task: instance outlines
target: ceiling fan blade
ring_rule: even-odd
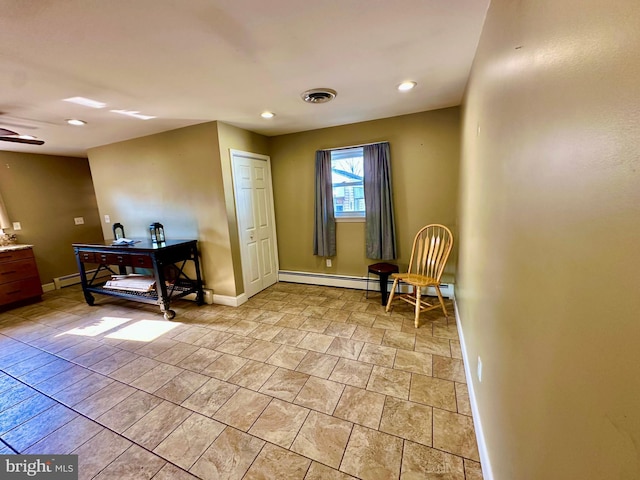
[[[19,134],[10,130],[6,129],[0,127],[0,136],[10,136],[17,135]]]
[[[43,145],[45,142],[41,140],[33,139],[28,139],[17,137],[5,136],[7,137],[0,136],[0,141],[6,141],[10,142],[27,144],[34,145]]]

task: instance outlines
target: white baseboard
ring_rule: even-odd
[[[289,271],[279,270],[278,280],[284,282],[298,283],[316,285],[367,290],[367,277],[362,277],[339,275],[317,273],[309,272]],[[453,298],[454,294],[454,284],[444,284],[439,285],[443,296],[447,298]],[[374,291],[379,291],[379,277],[373,274],[369,279],[369,290]],[[435,289],[432,287],[427,288],[427,295],[436,295]],[[408,293],[407,285],[400,286],[401,293]],[[392,282],[388,280],[388,289],[392,287]]]
[[[51,282],[52,283],[43,284],[42,287],[43,292],[47,292],[51,291],[56,290],[55,283]]]
[[[475,394],[473,379],[465,341],[457,303],[454,297],[454,309],[464,365],[466,378],[469,392],[469,397],[472,413],[482,470],[484,480],[493,480],[493,475],[489,456],[485,440],[482,424]]]
[[[236,297],[230,296],[213,294],[213,303],[216,304],[237,307],[243,304],[248,300],[247,296],[243,293]]]

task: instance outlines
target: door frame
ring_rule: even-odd
[[[241,239],[240,217],[238,213],[238,194],[235,162],[237,158],[249,158],[259,160],[266,161],[269,178],[268,186],[268,201],[270,205],[271,215],[273,242],[273,250],[275,258],[276,282],[278,284],[279,270],[279,258],[275,217],[275,210],[273,192],[273,182],[270,156],[230,148],[229,151],[231,167],[234,203],[235,223],[240,251],[242,273],[243,285],[243,295],[246,295],[246,284],[247,272],[245,268],[247,261],[243,245]]]

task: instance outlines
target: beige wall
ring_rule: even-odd
[[[84,158],[78,158],[8,152],[0,152],[0,188],[11,222],[21,222],[21,231],[6,230],[6,233],[17,233],[19,243],[33,244],[41,282],[44,284],[52,282],[53,278],[76,273],[77,267],[71,244],[75,242],[93,242],[101,239],[98,211],[88,161]],[[74,225],[74,217],[84,217],[84,225]]]
[[[471,369],[475,378],[478,355],[483,361],[483,380],[472,382],[495,480],[640,479],[640,248],[640,118],[637,111],[640,104],[640,2],[588,0],[492,0],[464,101],[460,207],[461,244],[456,295]]]
[[[280,269],[363,276],[370,261],[364,257],[364,223],[339,223],[337,231],[338,253],[331,268],[312,255],[314,158],[316,149],[389,140],[391,147],[399,262],[407,264],[414,233],[423,225],[432,222],[444,223],[456,231],[456,195],[458,183],[460,119],[458,107],[441,110],[269,138],[220,122],[213,122],[91,149],[89,156],[101,218],[107,213],[113,222],[123,222],[128,237],[147,236],[148,225],[155,220],[163,223],[168,238],[199,238],[206,286],[219,295],[236,296],[243,292],[239,239],[236,223],[232,173],[229,150],[234,149],[271,156]],[[455,251],[449,263],[447,280],[451,282],[456,260]],[[102,222],[105,238],[112,237],[111,225]]]
[[[221,165],[223,176],[228,228],[230,235],[230,243],[233,267],[235,272],[239,272],[235,276],[235,288],[238,293],[244,292],[240,247],[234,196],[232,168],[230,154],[230,149],[238,150],[265,155],[269,154],[268,138],[264,136],[217,121]]]
[[[235,296],[235,286],[228,227],[226,220],[226,209],[216,123],[212,122],[91,149],[88,153],[101,217],[107,214],[111,217],[111,224],[102,223],[105,238],[112,238],[112,222],[123,223],[127,237],[148,237],[148,225],[156,220],[163,224],[167,238],[198,239],[201,256],[203,274],[206,286],[213,289],[215,294]]]
[[[325,267],[324,259],[313,256],[314,168],[316,150],[383,141],[390,141],[397,240],[399,262],[404,265],[408,263],[413,237],[420,227],[429,223],[444,223],[457,232],[456,220],[459,158],[459,139],[460,131],[459,108],[451,108],[281,136],[271,137],[271,151],[275,207],[280,265],[281,270],[313,272],[360,276],[366,275],[367,265],[374,262],[365,257],[364,223],[337,223],[337,253],[331,268]],[[450,261],[448,271],[453,272],[456,259],[455,251]]]
[[[147,237],[149,223],[157,221],[163,224],[167,238],[198,239],[205,283],[215,294],[234,297],[242,293],[242,283],[237,230],[235,222],[229,148],[241,149],[263,153],[267,151],[267,138],[218,122],[211,122],[91,149],[88,153],[101,217],[110,215],[112,223],[102,223],[105,238],[111,238],[113,221],[122,223],[128,237]]]

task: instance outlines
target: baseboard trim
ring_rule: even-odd
[[[247,302],[248,299],[245,293],[235,297],[223,295],[213,294],[213,304],[216,304],[228,306],[237,307]]]
[[[317,273],[311,272],[289,271],[280,270],[278,276],[278,280],[284,282],[297,283],[315,285],[356,289],[367,290],[367,277],[363,277],[339,275]],[[454,294],[454,284],[444,284],[439,285],[443,296],[447,298],[453,298]],[[373,274],[369,279],[369,290],[378,291],[379,278]],[[427,295],[436,295],[435,289],[430,286],[427,290]],[[399,287],[402,293],[408,293],[407,285]],[[392,286],[392,282],[388,280],[388,290]]]
[[[492,480],[494,479],[489,456],[486,444],[480,415],[475,394],[472,372],[471,371],[462,325],[456,300],[454,299],[454,310],[463,359],[465,372],[469,393],[469,397],[473,418],[480,459],[484,480]]]
[[[55,284],[52,281],[51,283],[43,284],[41,285],[43,292],[47,292],[56,290]]]

